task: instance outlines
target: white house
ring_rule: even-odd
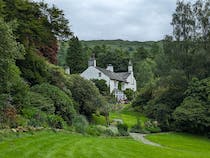
[[[114,69],[112,65],[110,64],[108,65],[106,69],[98,67],[97,66],[95,57],[91,57],[89,61],[88,62],[88,68],[80,75],[84,78],[90,80],[92,79],[105,80],[107,85],[110,89],[110,93],[113,93],[117,99],[118,101],[127,99],[123,92],[124,91],[127,89],[131,89],[134,91],[136,91],[137,87],[136,82],[135,76],[134,78],[133,67],[131,61],[129,61],[128,72],[119,72],[121,73],[114,72]]]

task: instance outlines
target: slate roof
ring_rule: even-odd
[[[118,73],[116,74],[125,80],[128,78],[131,73],[127,72],[120,72]]]
[[[131,74],[127,72],[117,73],[98,67],[95,68],[97,69],[103,73],[111,79],[114,80],[125,82],[128,82],[126,81],[127,77]]]

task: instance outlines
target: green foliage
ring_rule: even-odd
[[[57,115],[48,115],[47,120],[48,118],[48,123],[50,127],[58,129],[62,129],[66,126],[65,122],[62,117],[61,117]]]
[[[12,0],[14,1],[7,0],[3,0],[4,4],[4,18],[6,22],[11,22],[17,20],[18,24],[16,29],[15,34],[17,38],[25,47],[27,51],[32,47],[38,49],[32,53],[37,53],[48,59],[51,63],[56,63],[56,57],[58,49],[57,42],[57,38],[63,39],[68,37],[72,34],[70,30],[68,24],[68,20],[64,16],[63,11],[59,9],[54,6],[50,7],[43,2],[37,3],[39,2],[34,2],[26,0]]]
[[[72,93],[72,96],[73,98],[76,102],[78,107],[75,108],[78,109],[79,113],[86,116],[89,120],[92,116],[92,113],[96,112],[99,109],[106,105],[106,103],[101,96],[98,89],[97,88],[91,81],[86,80],[81,77],[77,75],[71,75],[71,77],[69,79],[69,84],[68,86]]]
[[[86,62],[85,58],[86,60],[85,55],[82,50],[82,46],[78,38],[76,37],[74,37],[70,39],[69,43],[69,47],[67,51],[66,60],[66,65],[70,68],[71,72],[71,73],[75,74],[76,73],[80,73],[85,70],[86,65],[87,61]]]
[[[188,88],[186,91],[186,97],[181,105],[175,110],[174,115],[175,123],[178,128],[176,129],[183,131],[192,132],[190,133],[208,134],[210,127],[210,119],[209,115],[210,113],[209,109],[210,105],[210,78],[208,78],[203,80],[193,79]]]
[[[54,114],[55,112],[54,102],[53,102],[51,98],[46,97],[39,93],[31,92],[29,93],[30,103],[30,107],[33,107],[38,109],[48,114]]]
[[[94,79],[91,81],[93,81],[95,85],[99,90],[99,91],[101,94],[107,96],[105,95],[109,95],[109,87],[107,85],[105,80],[102,80]]]
[[[0,82],[0,94],[5,94],[6,98],[6,105],[10,105],[14,107],[17,113],[18,113],[24,104],[27,104],[27,97],[28,87],[25,82],[24,82],[20,76],[20,72],[16,65],[15,64],[15,60],[22,58],[24,51],[23,46],[17,43],[13,35],[12,28],[1,19],[0,20],[0,32],[1,36],[0,37],[0,41],[4,42],[0,42],[0,77],[1,75]]]
[[[124,92],[124,93],[126,96],[128,100],[128,101],[132,101],[133,100],[135,96],[135,92],[131,89],[126,89]]]
[[[141,124],[140,120],[138,119],[136,124],[132,126],[131,127],[130,132],[133,133],[145,133]]]
[[[161,131],[160,127],[158,126],[158,122],[154,121],[153,122],[149,120],[150,121],[145,122],[145,130],[150,132],[151,133],[160,133]]]
[[[152,99],[153,91],[152,92],[153,88],[150,84],[149,86],[145,87],[138,92],[135,98],[132,103],[132,107],[136,108],[134,109],[141,112],[142,112],[144,108],[144,106],[146,106],[148,102]]]
[[[85,133],[87,129],[89,124],[86,118],[84,117],[86,116],[78,115],[74,117],[73,120],[72,124],[75,128],[76,131],[80,133],[85,134]]]
[[[75,111],[73,105],[72,99],[64,92],[57,87],[54,86],[49,84],[43,84],[39,85],[36,85],[30,89],[34,92],[39,93],[45,97],[52,100],[55,108],[55,114],[60,116],[69,124],[71,124],[73,116],[75,115]]]
[[[106,126],[107,125],[106,118],[104,116],[100,115],[93,114],[92,119],[92,121],[91,122],[96,125],[102,125]]]
[[[128,132],[128,125],[126,124],[118,124],[117,127],[120,135],[123,136],[128,136],[129,135]]]
[[[95,126],[90,126],[86,129],[86,133],[89,135],[94,136],[100,136],[101,134],[101,133],[97,127]]]
[[[115,49],[113,50],[105,46],[101,46],[103,47],[93,47],[95,48],[91,51],[96,54],[97,65],[100,67],[105,68],[106,68],[108,64],[112,64],[115,72],[126,72],[127,70],[129,59],[128,52],[123,51],[120,49]],[[97,52],[99,53],[96,53]]]
[[[22,73],[21,76],[26,80],[32,85],[39,84],[46,82],[48,82],[49,76],[50,78],[49,68],[46,61],[41,57],[33,52],[36,50],[32,49],[25,55],[25,60],[19,60],[17,61],[17,65],[18,65]]]
[[[23,108],[22,111],[22,115],[27,119],[28,119],[27,125],[29,126],[38,127],[46,127],[48,126],[47,119],[47,114],[44,112],[43,112],[39,109],[32,107],[28,108]]]

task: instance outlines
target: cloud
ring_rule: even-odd
[[[164,35],[171,34],[172,30],[170,24],[171,20],[171,16],[175,9],[176,5],[176,0],[46,0],[44,1],[50,4],[54,4],[58,7],[64,10],[65,15],[70,20],[71,29],[79,38],[83,40],[104,39],[115,39],[134,40],[143,41],[154,40],[158,40],[163,39]],[[34,0],[39,1],[41,0]]]

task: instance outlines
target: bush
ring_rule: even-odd
[[[48,118],[48,123],[51,128],[63,129],[66,125],[66,124],[62,117],[61,117],[57,115],[50,115],[46,118]]]
[[[131,127],[130,132],[135,133],[144,133],[143,129],[142,129],[141,125],[137,124],[136,124],[132,126]]]
[[[128,130],[128,125],[126,124],[118,124],[117,127],[120,135],[123,136],[128,136],[129,135]]]
[[[75,128],[76,131],[80,133],[85,134],[87,128],[89,124],[85,117],[86,116],[79,115],[77,117],[76,115],[73,119],[73,123],[72,124]]]
[[[114,132],[110,129],[106,129],[104,132],[105,135],[108,136],[115,136]]]
[[[54,104],[51,98],[45,97],[39,93],[31,92],[29,93],[30,103],[30,107],[34,107],[41,110],[42,111],[47,113],[48,114],[53,114],[55,113],[55,109]]]
[[[106,118],[104,116],[100,115],[93,114],[92,116],[92,120],[93,124],[99,125],[103,125],[106,126],[107,125],[106,120]]]
[[[151,133],[157,133],[161,132],[161,130],[158,126],[158,125],[157,121],[152,121],[154,122],[148,121],[146,122],[145,123],[145,129]]]
[[[21,74],[22,77],[28,81],[31,85],[40,84],[50,81],[48,79],[50,75],[48,68],[49,70],[49,68],[45,59],[40,56],[34,52],[38,51],[32,48],[30,49],[29,49],[27,54],[25,56],[25,60],[19,60],[16,62],[22,73]]]
[[[100,130],[96,127],[98,126],[90,126],[86,129],[86,133],[89,135],[96,136],[100,136],[101,134]]]
[[[51,99],[53,102],[55,109],[55,114],[61,116],[70,126],[73,118],[76,113],[74,108],[72,99],[63,91],[57,87],[54,86],[49,84],[40,84],[42,85],[37,85],[31,88],[32,91],[38,93],[39,93],[49,100]]]
[[[132,101],[134,99],[135,93],[132,89],[126,89],[124,92],[128,100],[128,101]]]
[[[17,112],[14,106],[10,105],[5,105],[7,106],[2,107],[0,111],[0,116],[1,128],[8,128],[6,127],[12,128],[17,127]]]
[[[38,127],[47,127],[48,125],[47,114],[36,108],[24,108],[22,111],[22,115],[29,120],[28,123],[29,126]]]
[[[94,113],[102,107],[106,105],[99,92],[99,91],[92,81],[88,81],[77,75],[71,75],[69,78],[68,83],[66,83],[67,87],[71,90],[73,99],[75,100],[78,106],[78,107],[75,108],[78,109],[79,113],[86,116],[88,120],[91,120],[92,114]]]
[[[109,91],[109,87],[107,85],[105,80],[92,79],[94,80],[92,80],[96,86],[99,90],[102,95],[106,96],[110,94]]]

